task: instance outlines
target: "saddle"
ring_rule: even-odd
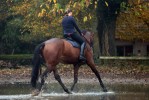
[[[70,42],[72,46],[76,48],[80,48],[80,44],[72,39],[73,38],[68,37],[64,39],[69,42],[69,44]]]

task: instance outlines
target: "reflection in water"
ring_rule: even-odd
[[[21,84],[17,83],[19,84],[10,84],[0,85],[0,98],[1,100],[8,99],[6,100],[13,99],[18,99],[37,100],[35,99],[44,100],[149,100],[149,85],[123,85],[121,84],[107,85],[108,89],[110,92],[105,93],[100,90],[99,84],[77,84],[74,90],[73,94],[70,94],[64,93],[60,85],[56,83],[51,83],[44,86],[43,93],[42,93],[38,96],[32,97],[30,93],[30,84]],[[70,84],[67,84],[68,87],[70,87]],[[112,92],[113,91],[115,92]]]
[[[101,93],[76,93],[69,95],[70,94],[60,93],[53,93],[47,94],[43,93],[38,96],[36,96],[32,97],[31,94],[23,95],[0,95],[0,99],[3,100],[17,100],[15,99],[19,100],[17,99],[22,100],[22,99],[25,100],[149,100],[149,96],[148,96],[144,94],[143,95],[139,93],[136,94],[132,93],[134,94],[128,93],[116,93],[118,94],[112,93],[114,94],[109,93],[105,94]]]

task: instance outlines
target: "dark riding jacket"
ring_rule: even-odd
[[[64,16],[64,17],[62,21],[62,25],[64,33],[64,35],[69,35],[76,32],[75,29],[81,34],[81,31],[78,27],[76,23],[74,18],[71,16]]]

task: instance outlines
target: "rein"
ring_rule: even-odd
[[[82,35],[88,44],[90,44],[90,43],[86,38],[84,35]]]
[[[89,41],[88,42],[88,38],[87,40],[86,38],[83,33],[82,36],[86,41],[89,45],[91,45]]]

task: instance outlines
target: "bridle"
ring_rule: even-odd
[[[82,35],[84,39],[85,39],[88,44],[90,44],[90,42],[88,41],[84,35]]]

